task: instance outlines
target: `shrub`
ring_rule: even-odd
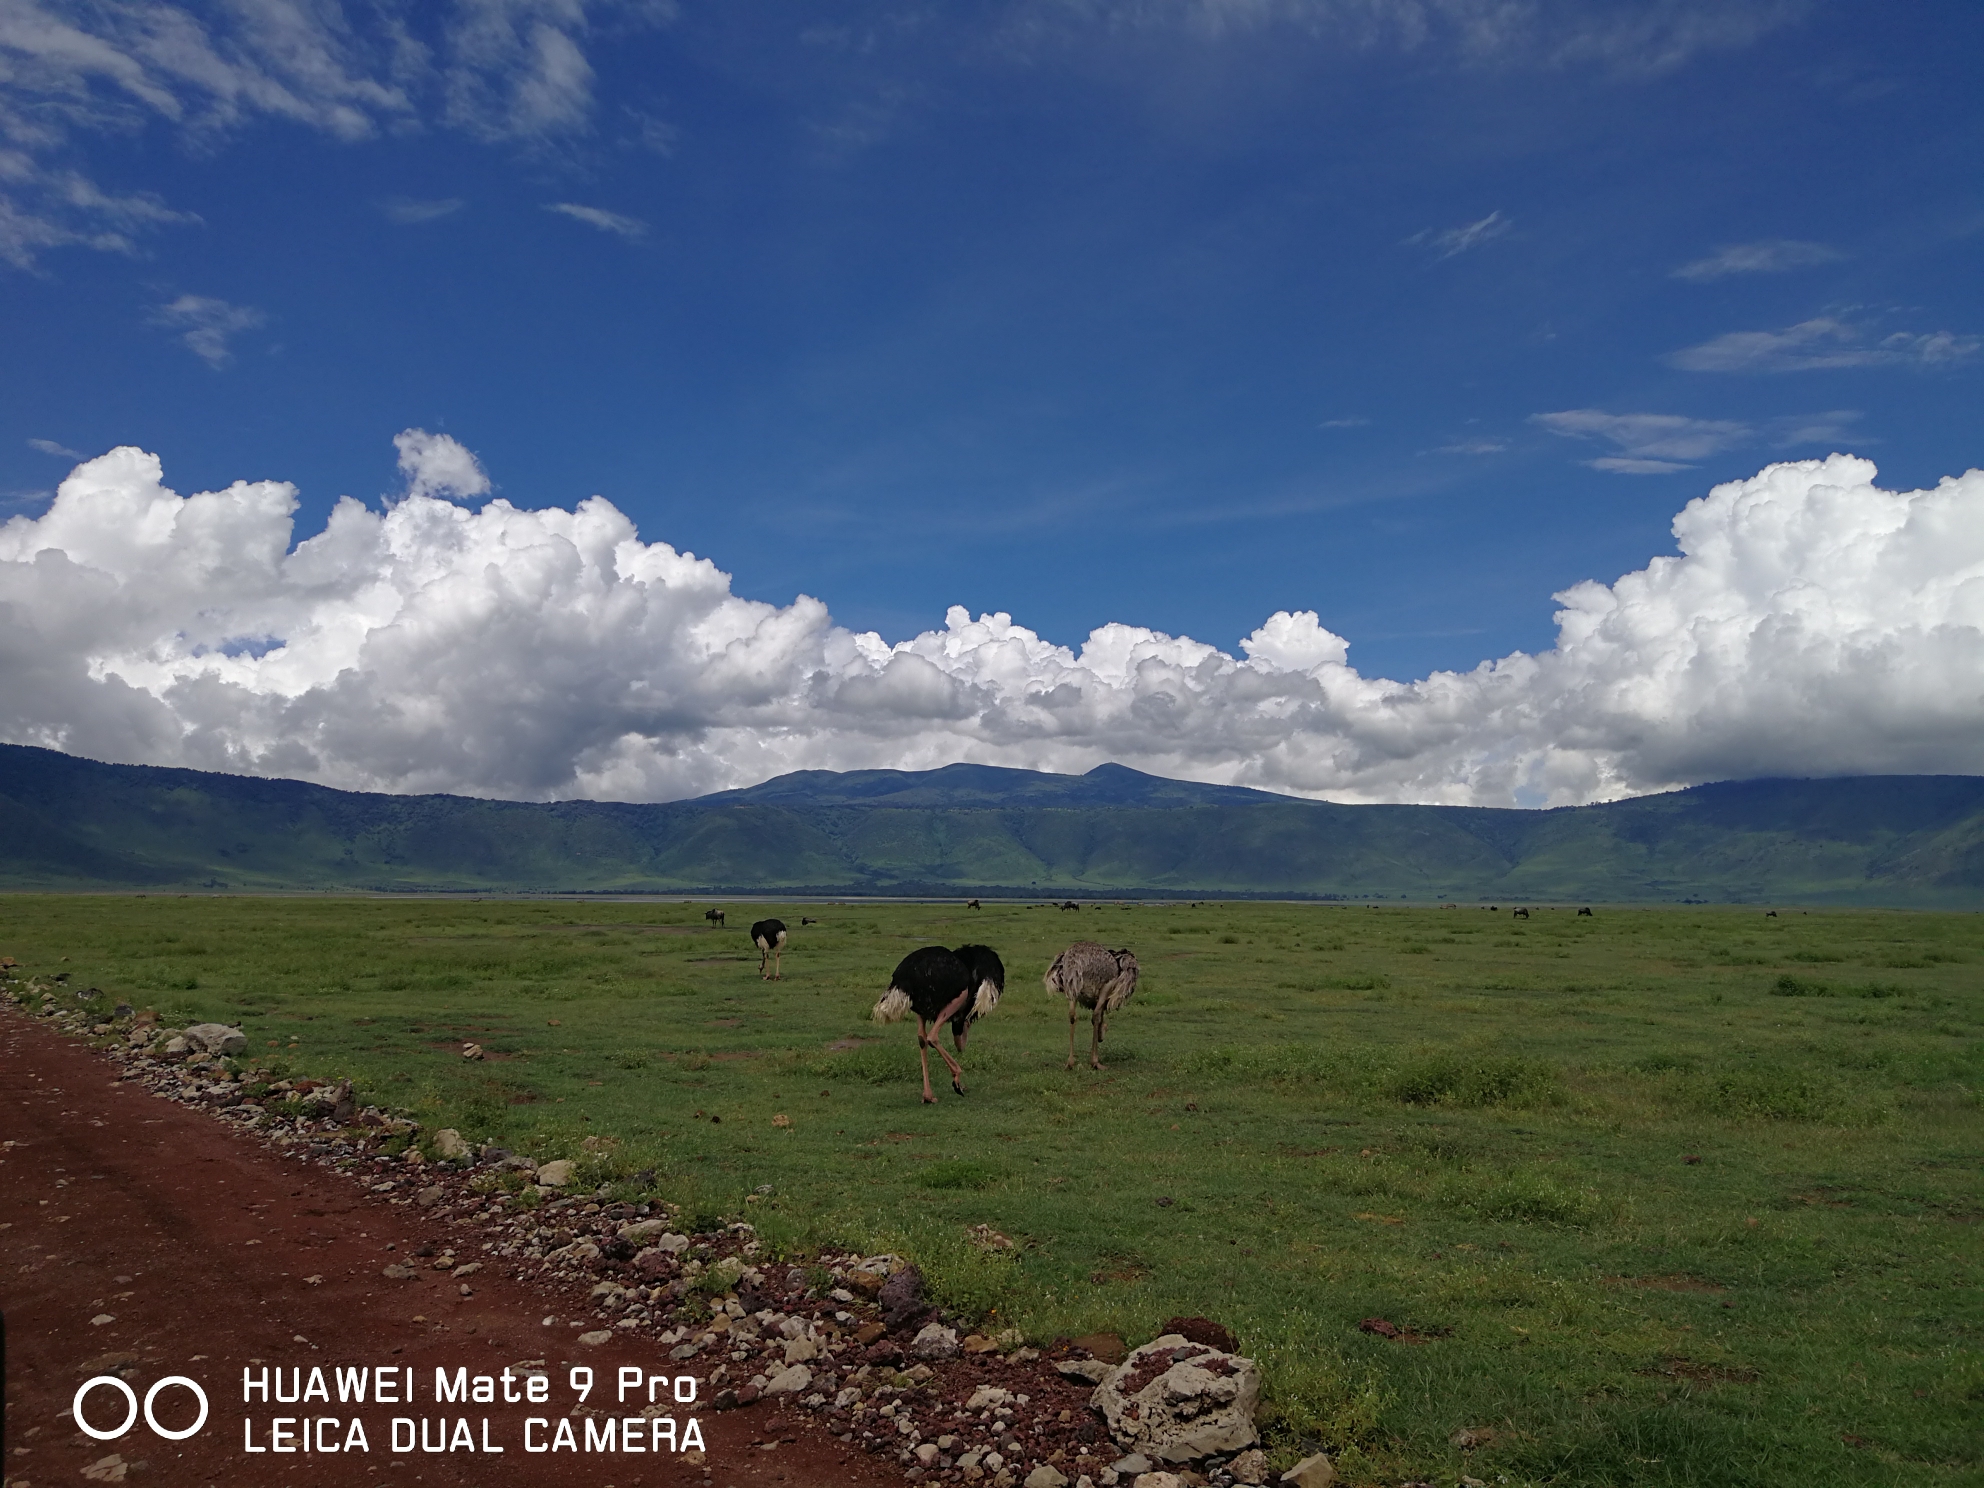
[[[1784,997],[1823,997],[1832,995],[1832,989],[1824,983],[1797,978],[1787,973],[1779,976],[1770,989],[1770,995]]]
[[[1585,1230],[1612,1217],[1612,1207],[1593,1190],[1574,1188],[1544,1174],[1520,1169],[1485,1184],[1465,1179],[1452,1179],[1442,1186],[1440,1197],[1444,1203],[1476,1218],[1496,1222],[1551,1225]]]
[[[983,1165],[967,1161],[947,1161],[933,1164],[920,1172],[915,1180],[918,1186],[931,1189],[950,1190],[985,1188],[996,1180],[997,1175]]]
[[[1407,1105],[1436,1105],[1467,1108],[1550,1103],[1562,1097],[1559,1071],[1543,1062],[1516,1057],[1465,1056],[1448,1052],[1422,1057],[1398,1068],[1381,1083],[1385,1096]]]

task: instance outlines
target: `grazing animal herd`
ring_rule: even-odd
[[[990,946],[970,944],[951,948],[933,945],[914,950],[899,962],[872,1013],[875,1022],[894,1022],[915,1014],[924,1103],[935,1103],[927,1061],[933,1048],[949,1071],[954,1092],[965,1095],[962,1060],[971,1024],[995,1009],[1005,988],[1005,966]],[[1076,1025],[1080,1011],[1088,1010],[1092,1028],[1090,1066],[1102,1070],[1100,1053],[1108,1016],[1129,1002],[1137,987],[1139,968],[1135,955],[1128,949],[1110,949],[1094,941],[1077,940],[1056,957],[1042,979],[1045,990],[1066,1000],[1069,1018],[1069,1049],[1066,1068],[1076,1068]],[[760,954],[759,974],[765,980],[781,980],[780,960],[788,938],[788,927],[778,919],[764,919],[751,925],[750,938]],[[938,1037],[948,1022],[957,1058],[943,1048]],[[704,915],[713,927],[724,925],[724,911],[710,909]],[[1513,916],[1527,920],[1530,910],[1518,906]],[[1058,906],[1062,911],[1080,909],[1070,900]],[[819,922],[802,916],[802,928]],[[1589,907],[1578,909],[1579,916],[1591,916]],[[979,909],[975,899],[967,907]]]

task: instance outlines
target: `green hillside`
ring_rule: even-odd
[[[751,788],[673,804],[524,803],[342,792],[299,782],[93,762],[42,749],[0,745],[0,885],[15,888],[412,889],[1075,896],[1240,895],[1363,898],[1749,902],[1769,900],[1960,907],[1984,906],[1984,778],[1942,776],[1730,782],[1598,806],[1539,811],[1407,806],[1336,806],[1241,789],[1164,780],[1111,764],[1077,777],[963,764],[932,771],[799,772]]]

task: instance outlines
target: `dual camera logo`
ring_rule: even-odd
[[[84,1382],[77,1390],[72,1402],[72,1414],[77,1427],[89,1436],[100,1441],[117,1440],[132,1430],[141,1412],[140,1400],[130,1385],[116,1375],[98,1375]],[[166,1376],[153,1383],[143,1397],[142,1414],[148,1427],[158,1436],[167,1440],[182,1440],[196,1434],[208,1420],[209,1404],[203,1389],[196,1381],[184,1376]],[[155,1401],[163,1390],[177,1385],[191,1392],[198,1402],[198,1414],[192,1424],[182,1429],[170,1429],[160,1423],[154,1412]],[[123,1396],[127,1409],[124,1419],[113,1429],[99,1429],[84,1418],[84,1404],[91,1391],[101,1386],[109,1387]]]

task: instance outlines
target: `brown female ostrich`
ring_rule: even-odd
[[[1069,1010],[1069,1054],[1066,1068],[1075,1067],[1075,1025],[1077,1007],[1092,1009],[1091,1066],[1096,1070],[1103,1068],[1099,1055],[1107,1014],[1125,1005],[1134,993],[1138,976],[1138,962],[1128,949],[1112,951],[1091,941],[1077,941],[1058,956],[1042,980],[1048,991],[1067,998]]]
[[[918,1018],[918,1041],[923,1080],[923,1102],[934,1103],[928,1070],[928,1050],[935,1048],[951,1072],[954,1091],[963,1096],[962,1065],[943,1050],[936,1038],[944,1022],[950,1021],[957,1051],[963,1052],[969,1023],[994,1008],[1003,989],[1004,967],[995,953],[985,946],[968,945],[954,951],[935,945],[910,952],[895,969],[888,989],[871,1013],[876,1022],[895,1022],[913,1010]]]

